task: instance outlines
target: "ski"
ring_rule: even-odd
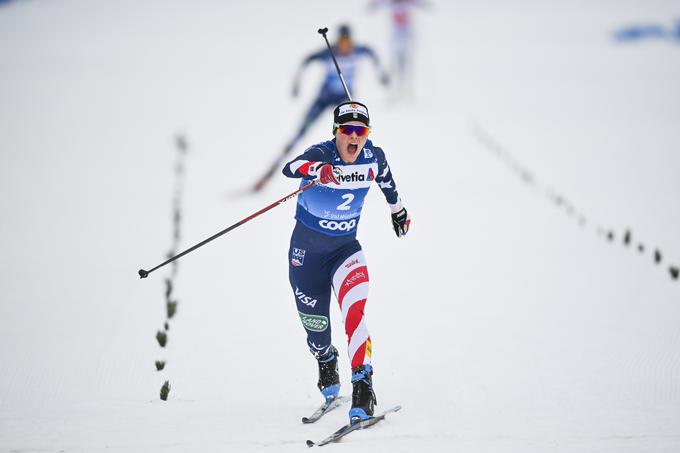
[[[311,416],[307,417],[302,417],[302,423],[308,424],[313,423],[317,421],[323,416],[335,408],[339,406],[350,399],[346,396],[341,396],[336,398],[329,401],[324,402]]]
[[[306,443],[308,447],[317,446],[321,446],[338,441],[351,432],[357,430],[367,428],[376,424],[385,418],[388,413],[400,411],[401,407],[402,406],[398,405],[383,412],[379,415],[375,416],[363,421],[352,424],[351,423],[344,426],[326,438],[318,442],[307,440]]]

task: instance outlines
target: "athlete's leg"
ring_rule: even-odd
[[[364,317],[364,309],[367,298],[369,277],[365,259],[357,241],[355,250],[349,250],[333,273],[333,287],[340,305],[348,341],[348,351],[350,358],[352,370],[352,406],[349,412],[350,423],[355,423],[361,420],[365,420],[373,415],[376,401],[372,380],[373,371],[371,363],[371,341]]]
[[[394,63],[395,71],[395,88],[400,96],[404,96],[409,89],[411,72],[411,33],[408,27],[399,27],[394,29],[393,40]]]
[[[289,252],[289,279],[296,303],[298,314],[307,334],[307,343],[310,350],[317,359],[328,354],[331,347],[331,328],[329,320],[329,308],[331,291],[328,272],[323,265],[323,257],[301,248],[296,247],[292,240]]]
[[[289,253],[289,278],[296,302],[298,314],[307,334],[307,341],[308,347],[316,359],[318,365],[319,377],[317,385],[322,394],[327,401],[337,398],[340,390],[340,381],[338,371],[338,352],[332,344],[329,310],[331,286],[330,275],[330,269],[333,253],[318,251],[314,239],[310,235],[310,231],[298,224],[293,233]]]
[[[369,276],[364,256],[357,241],[355,249],[348,249],[348,253],[341,258],[340,263],[333,271],[333,288],[339,303],[348,340],[348,352],[352,369],[364,365],[370,365],[372,349],[371,340],[364,317],[364,308],[367,300],[369,284]]]
[[[315,122],[324,110],[330,106],[335,106],[331,98],[323,92],[321,92],[309,108],[304,117],[301,125],[296,134],[288,144],[286,147],[286,152],[290,151],[295,145],[304,135],[309,127]]]

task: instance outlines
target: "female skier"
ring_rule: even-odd
[[[355,237],[365,197],[373,181],[379,185],[390,208],[394,231],[399,238],[407,234],[410,224],[410,218],[401,201],[383,150],[368,140],[370,129],[368,108],[360,102],[350,101],[339,105],[334,109],[333,139],[316,144],[284,166],[283,173],[288,177],[301,179],[301,188],[317,180],[317,185],[304,192],[298,197],[295,217],[297,221],[290,241],[289,258],[289,278],[301,320],[307,334],[308,347],[318,362],[319,374],[318,387],[328,402],[338,398],[340,387],[337,360],[338,351],[331,343],[331,329],[329,319],[331,287],[339,303],[348,340],[348,352],[352,370],[352,406],[349,412],[350,423],[368,419],[373,415],[376,399],[372,384],[371,341],[364,317],[364,308],[367,300],[369,277],[366,262],[360,244]]]

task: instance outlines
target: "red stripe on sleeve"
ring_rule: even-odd
[[[308,162],[302,165],[298,168],[298,172],[302,174],[303,175],[308,176],[309,174],[309,168],[313,165],[317,163],[315,162]]]

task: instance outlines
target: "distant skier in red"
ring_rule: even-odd
[[[372,0],[369,5],[369,9],[374,10],[384,6],[390,8],[392,29],[390,44],[392,55],[390,64],[392,83],[395,92],[395,96],[400,98],[413,96],[413,50],[415,37],[412,14],[415,7],[428,8],[431,4],[423,0]]]

